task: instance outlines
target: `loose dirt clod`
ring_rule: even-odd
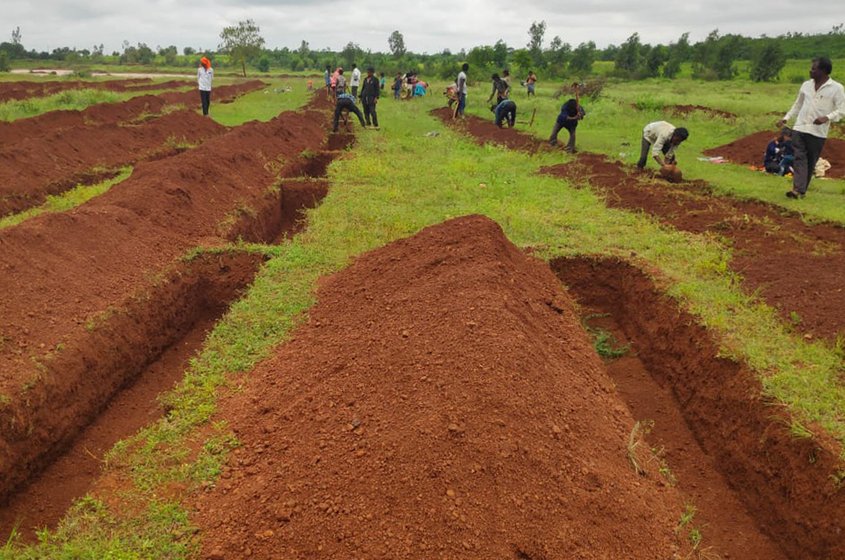
[[[572,310],[572,305],[545,263],[529,258],[512,245],[495,223],[478,215],[452,220],[363,256],[324,282],[308,320],[279,351],[252,374],[243,393],[227,397],[219,408],[240,442],[216,488],[199,499],[196,517],[206,553],[242,558],[247,547],[256,558],[269,558],[282,551],[293,557],[346,558],[451,558],[640,559],[671,558],[677,549],[675,529],[679,513],[676,491],[636,474],[626,460],[626,440],[634,421],[613,394],[613,387]]]

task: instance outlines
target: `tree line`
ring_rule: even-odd
[[[833,58],[845,58],[845,27],[841,24],[834,26],[829,32],[816,34],[788,33],[774,37],[763,36],[754,38],[733,34],[721,35],[717,28],[699,42],[691,43],[687,32],[668,45],[643,43],[636,31],[621,44],[598,48],[592,40],[573,46],[557,36],[546,42],[546,21],[531,22],[525,46],[514,47],[501,40],[454,53],[447,49],[435,54],[415,53],[407,49],[402,32],[395,30],[386,39],[388,50],[381,52],[366,50],[350,40],[340,51],[312,49],[307,41],[302,40],[299,48],[267,49],[259,27],[253,20],[246,20],[221,30],[219,45],[213,49],[183,48],[181,54],[175,45],[151,47],[144,43],[133,45],[124,40],[121,50],[106,54],[102,44],[86,49],[64,47],[42,52],[24,49],[20,27],[13,29],[11,41],[0,43],[0,71],[7,70],[13,60],[60,61],[64,63],[178,66],[193,67],[199,54],[211,55],[218,67],[231,67],[246,75],[248,67],[264,72],[274,69],[293,71],[320,71],[327,66],[346,65],[372,66],[387,72],[414,70],[425,75],[449,78],[461,63],[468,62],[476,75],[485,75],[508,67],[516,75],[528,74],[529,69],[546,78],[583,78],[593,74],[596,61],[613,64],[611,75],[629,79],[678,76],[683,66],[689,67],[693,78],[708,80],[727,80],[737,76],[737,62],[748,61],[751,80],[768,81],[777,79],[788,58],[808,59],[821,54]]]

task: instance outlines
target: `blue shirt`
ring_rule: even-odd
[[[356,97],[348,93],[337,94],[337,100],[342,100],[344,99],[352,101],[354,104]]]

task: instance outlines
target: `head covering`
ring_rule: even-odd
[[[208,58],[204,57],[203,56],[200,60],[200,63],[204,68],[209,69],[210,67],[210,61]]]

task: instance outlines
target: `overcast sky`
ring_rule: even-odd
[[[84,48],[103,43],[107,54],[120,49],[123,41],[165,46],[216,48],[222,28],[249,17],[256,21],[269,48],[296,47],[305,39],[312,49],[340,50],[349,40],[374,51],[388,51],[387,38],[394,29],[403,33],[408,51],[435,53],[447,48],[454,52],[503,39],[510,47],[523,48],[528,40],[527,31],[532,21],[547,21],[545,45],[556,35],[573,45],[593,39],[599,47],[621,43],[635,31],[644,43],[669,43],[688,30],[694,43],[717,27],[722,34],[739,33],[747,36],[776,35],[790,31],[809,33],[825,32],[845,20],[842,0],[792,1],[704,0],[596,0],[577,2],[569,0],[390,0],[314,0],[310,2],[289,0],[6,0],[1,11],[0,41],[9,41],[12,29],[20,25],[23,45],[28,49],[49,50],[62,46]]]

